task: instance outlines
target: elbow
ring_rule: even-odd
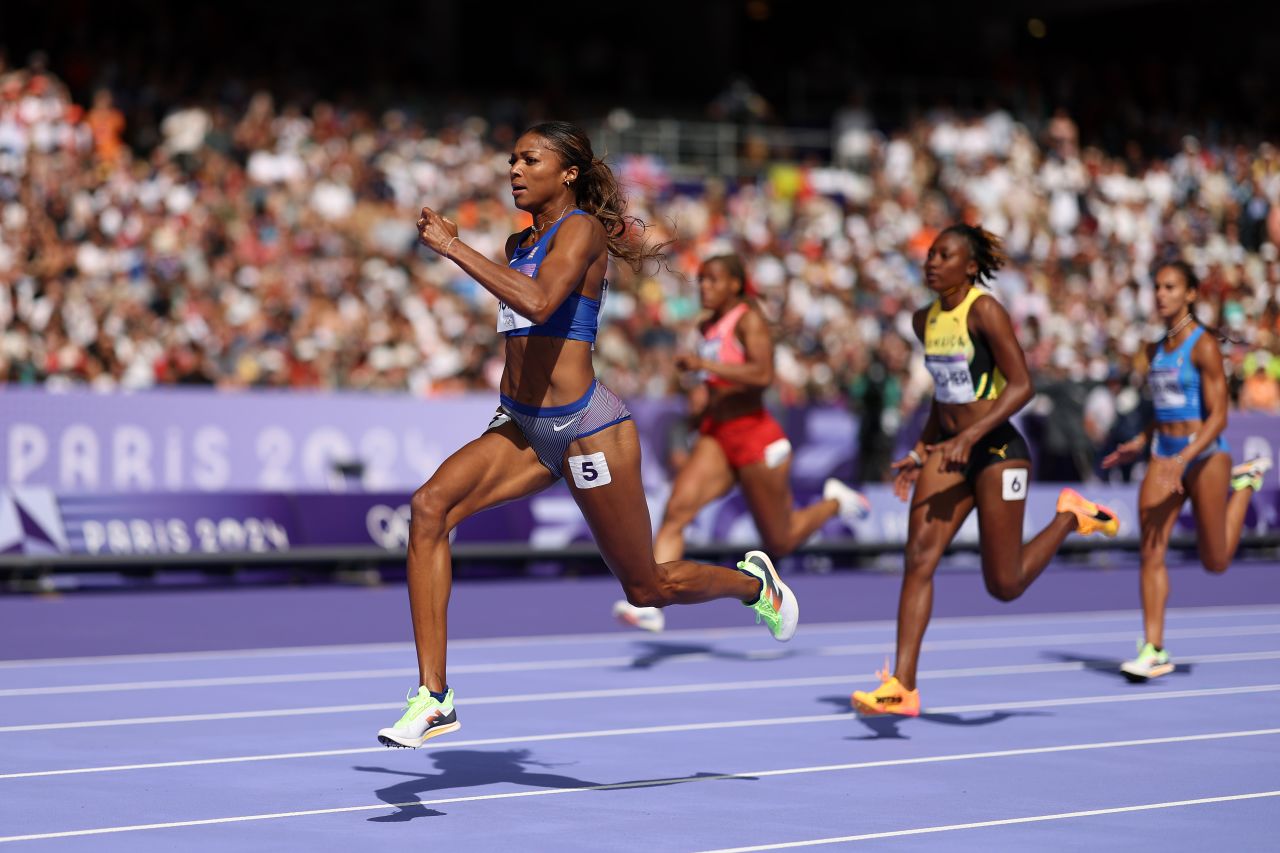
[[[1005,391],[1011,395],[1015,401],[1014,412],[1022,410],[1034,398],[1034,387],[1028,382],[1026,383],[1019,383],[1007,388]]]
[[[519,311],[522,315],[536,325],[542,325],[549,321],[554,312],[553,308],[549,304],[543,303],[535,303],[527,306],[527,310]]]

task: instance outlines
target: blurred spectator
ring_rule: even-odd
[[[678,388],[671,356],[698,321],[695,269],[703,257],[725,251],[741,252],[778,338],[775,403],[846,402],[861,416],[862,478],[882,478],[892,435],[931,389],[910,326],[910,312],[928,299],[918,263],[939,228],[959,218],[982,223],[1005,238],[1013,261],[992,286],[1012,316],[1045,405],[1055,408],[1044,435],[1052,477],[1079,479],[1139,408],[1136,390],[1120,378],[1138,369],[1143,342],[1158,338],[1149,276],[1155,260],[1180,255],[1202,274],[1200,317],[1247,343],[1227,350],[1229,375],[1244,407],[1274,412],[1280,404],[1280,149],[1183,139],[1167,158],[1128,148],[1118,157],[1086,144],[1071,114],[962,113],[941,107],[886,135],[865,103],[855,98],[834,120],[834,164],[769,147],[776,134],[755,134],[737,153],[749,178],[731,184],[713,175],[698,180],[653,156],[614,156],[614,165],[627,181],[631,211],[650,224],[646,239],[670,242],[668,266],[641,273],[615,269],[596,354],[600,373],[623,395],[662,395]],[[56,75],[39,65],[0,71],[0,381],[131,389],[165,383],[395,390],[423,395],[495,388],[501,371],[492,298],[453,266],[418,248],[412,223],[423,200],[457,219],[469,243],[499,259],[506,237],[529,221],[508,202],[506,156],[516,128],[465,117],[429,129],[409,111],[374,114],[349,105],[279,103],[269,91],[176,104],[166,114],[122,113],[109,89],[97,90],[90,110],[73,103]],[[740,80],[713,107],[754,122],[769,115],[769,105]]]
[[[1270,413],[1280,413],[1280,381],[1272,372],[1275,358],[1264,352],[1261,357],[1255,357],[1255,366],[1244,380],[1240,393],[1240,409],[1247,411],[1254,411]]]

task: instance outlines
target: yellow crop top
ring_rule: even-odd
[[[963,301],[950,311],[944,310],[940,301],[934,301],[927,313],[924,338],[927,367],[935,382],[935,399],[940,403],[962,404],[980,400],[997,399],[1007,381],[996,365],[990,345],[981,335],[971,338],[967,321],[970,308],[982,296],[995,297],[985,288],[972,286]]]

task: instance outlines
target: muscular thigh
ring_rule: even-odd
[[[727,493],[734,485],[734,473],[723,451],[715,440],[706,436],[699,436],[688,459],[676,476],[668,503],[668,515],[675,513],[692,517],[705,505]]]
[[[1228,494],[1230,478],[1230,456],[1225,453],[1216,453],[1192,465],[1184,480],[1187,493],[1190,498],[1197,525],[1197,536],[1201,543],[1213,547],[1225,547],[1224,509]]]
[[[781,464],[771,467],[763,461],[746,466],[738,471],[739,484],[749,509],[758,529],[766,541],[784,539],[789,528],[793,499],[789,476],[792,459],[788,456]]]
[[[941,466],[941,456],[935,453],[930,455],[917,481],[912,495],[908,525],[908,543],[913,553],[940,554],[955,536],[974,505],[973,492],[962,471],[944,470]]]
[[[539,460],[515,424],[509,422],[487,432],[465,445],[445,460],[429,479],[424,487],[432,502],[446,510],[446,526],[450,529],[466,518],[480,511],[530,495],[544,489],[556,480],[551,473]]]
[[[628,420],[589,436],[574,441],[570,446],[563,469],[565,480],[595,538],[602,555],[611,570],[623,583],[653,569],[652,525],[640,471],[641,448],[634,421]]]
[[[1026,498],[1030,483],[1030,469],[1028,460],[1018,459],[985,467],[978,474],[975,484],[975,492],[984,568],[998,569],[1021,565],[1021,546],[1026,505]]]
[[[1167,544],[1186,495],[1170,491],[1149,468],[1140,488],[1138,504],[1140,527],[1141,545],[1144,552],[1163,551]]]

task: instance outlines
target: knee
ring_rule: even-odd
[[[904,554],[904,571],[906,575],[914,579],[928,580],[932,578],[939,559],[933,554],[932,549],[908,542]]]
[[[985,577],[986,590],[994,598],[1003,602],[1009,602],[1019,598],[1023,591],[1018,585],[1010,583],[1002,578],[992,577]]]
[[[693,521],[699,508],[689,501],[678,497],[673,497],[664,510],[663,521],[663,526],[674,526],[682,530]]]
[[[787,537],[770,532],[768,533],[762,533],[762,543],[765,551],[774,559],[779,559],[790,555],[794,548],[794,544]]]
[[[1139,552],[1140,566],[1142,570],[1147,571],[1163,567],[1166,553],[1166,549],[1163,543],[1142,541]]]
[[[661,564],[657,564],[648,579],[627,584],[624,589],[627,601],[631,604],[638,607],[662,607],[672,603],[675,599],[674,590],[669,576]]]
[[[1219,574],[1224,573],[1228,568],[1231,561],[1224,556],[1206,556],[1202,558],[1202,562],[1206,570],[1214,574]]]
[[[449,501],[431,481],[416,489],[410,501],[411,517],[411,529],[414,535],[442,536],[446,534],[446,518],[450,508]]]

